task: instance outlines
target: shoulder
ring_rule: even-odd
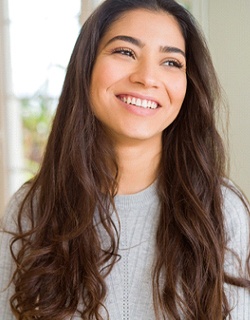
[[[247,270],[247,258],[249,253],[250,233],[250,226],[249,204],[240,191],[232,182],[226,181],[225,186],[222,187],[223,205],[224,219],[225,223],[226,241],[227,239],[225,256],[224,269],[228,275],[238,278],[242,276],[246,279],[250,279]],[[250,305],[250,294],[249,289],[231,285],[225,282],[224,286],[228,301],[232,308],[231,314],[232,319],[247,319],[250,311],[249,307]]]
[[[5,211],[1,221],[0,230],[0,305],[1,315],[2,315],[1,319],[14,319],[15,318],[11,310],[10,305],[10,297],[14,294],[15,290],[13,283],[11,281],[16,265],[12,255],[10,247],[13,239],[13,235],[18,232],[17,221],[18,214],[20,206],[26,195],[29,189],[29,185],[24,185],[13,195],[8,204]],[[21,243],[17,242],[12,246],[13,252],[18,252],[20,244]]]
[[[12,231],[16,230],[18,213],[22,203],[30,189],[30,185],[28,184],[24,184],[11,198],[5,210],[2,218],[1,221],[0,229],[3,230]]]
[[[9,279],[9,273],[12,268],[13,270],[13,261],[11,252],[10,247],[13,242],[12,249],[16,252],[18,252],[21,241],[16,241],[13,243],[14,237],[19,233],[18,222],[18,215],[21,204],[27,193],[29,189],[28,185],[24,185],[14,194],[10,200],[8,205],[2,218],[0,228],[0,279],[5,272],[5,279]],[[29,225],[28,221],[25,216],[22,220],[22,224],[23,230],[27,230]]]
[[[250,221],[249,208],[250,210],[249,204],[244,196],[241,192],[231,181],[227,181],[223,187],[222,185],[223,209],[225,223],[225,226],[228,232],[229,232],[228,237],[234,237],[238,234],[243,232],[245,234],[249,233],[249,225]]]
[[[225,225],[226,241],[227,250],[226,255],[226,265],[231,273],[235,268],[235,264],[239,261],[236,257],[237,254],[241,262],[245,263],[249,252],[250,234],[250,223],[249,204],[246,199],[237,187],[230,181],[226,181],[225,186],[222,187],[223,205],[224,221]]]

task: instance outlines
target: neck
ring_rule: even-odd
[[[153,144],[153,145],[146,142],[132,145],[122,145],[116,147],[116,153],[118,157],[119,174],[118,179],[118,194],[132,194],[141,191],[151,185],[157,177],[159,165],[161,157],[161,141]]]

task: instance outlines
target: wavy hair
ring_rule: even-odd
[[[224,282],[243,287],[249,286],[248,280],[227,275],[223,269],[226,241],[223,218],[221,187],[225,183],[225,154],[223,144],[215,125],[216,109],[220,102],[220,87],[204,38],[191,14],[173,0],[106,0],[94,12],[83,26],[71,56],[57,110],[41,168],[36,176],[28,185],[28,191],[20,206],[18,221],[19,229],[12,242],[12,255],[16,262],[16,270],[13,277],[15,292],[11,299],[12,312],[21,320],[27,319],[60,320],[73,316],[80,306],[85,306],[79,311],[82,319],[103,319],[100,310],[107,292],[105,278],[119,258],[118,251],[119,232],[110,218],[110,211],[115,209],[113,200],[117,190],[117,178],[119,170],[113,145],[91,110],[90,91],[91,75],[99,43],[105,33],[119,17],[129,11],[142,8],[156,12],[163,11],[175,17],[181,28],[185,40],[187,59],[187,92],[180,112],[174,122],[162,134],[162,154],[158,179],[158,190],[161,203],[161,212],[157,235],[156,263],[153,272],[153,294],[156,319],[180,319],[182,314],[186,320],[212,320],[225,319],[231,312],[223,287]],[[94,224],[94,213],[97,212],[110,240],[110,247],[104,251]],[[21,243],[20,249],[16,254],[13,246],[17,241]],[[23,223],[29,219],[29,229]]]

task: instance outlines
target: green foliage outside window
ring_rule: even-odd
[[[25,171],[28,179],[32,177],[38,170],[42,160],[47,140],[50,130],[53,116],[55,108],[54,107],[56,99],[50,97],[43,93],[39,93],[35,95],[30,97],[24,97],[20,99],[21,110],[22,116],[23,136],[24,154],[24,161]]]

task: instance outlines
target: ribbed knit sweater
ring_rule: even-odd
[[[108,291],[107,297],[104,303],[109,313],[110,320],[155,320],[155,315],[153,306],[152,289],[152,273],[154,261],[155,243],[155,236],[159,217],[160,205],[156,190],[156,183],[136,194],[130,195],[119,195],[114,199],[120,221],[120,229],[119,254],[121,258],[115,265],[106,280]],[[249,240],[249,216],[239,197],[229,189],[223,188],[225,225],[227,230],[228,246],[238,254],[244,267],[246,259]],[[14,267],[9,249],[10,235],[0,232],[0,320],[15,320],[10,310],[9,299],[13,292],[12,285],[7,290],[2,291],[7,285],[13,272]],[[225,285],[226,293],[233,310],[231,314],[233,320],[250,320],[250,292],[241,288]],[[21,190],[12,199],[5,215],[4,225],[11,229],[16,229],[15,219],[19,203],[23,196]],[[236,266],[237,261],[234,255],[228,251],[224,268],[229,274],[238,275]],[[106,232],[96,218],[96,223],[104,247],[108,245]],[[119,230],[118,222],[115,213],[111,217]],[[78,315],[74,315],[74,320],[81,319]],[[108,318],[102,310],[104,319]]]

